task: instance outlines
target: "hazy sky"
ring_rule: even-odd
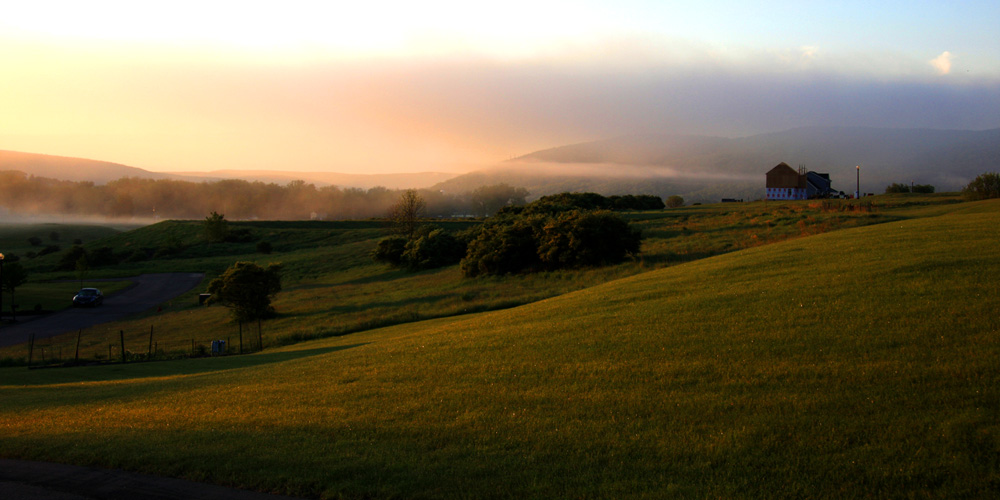
[[[809,125],[842,125],[983,129],[1000,127],[1000,1],[953,2],[597,1],[367,1],[361,2],[98,1],[36,1],[4,2],[0,12],[0,149],[94,158],[155,170],[272,169],[356,172],[459,171],[548,147],[635,133],[685,133],[742,136]]]

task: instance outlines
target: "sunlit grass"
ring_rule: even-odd
[[[902,203],[889,197],[874,213],[841,211],[839,207],[851,207],[850,202],[832,202],[833,211],[819,202],[725,204],[626,214],[646,235],[639,258],[615,266],[502,277],[463,278],[455,267],[412,274],[373,263],[368,256],[377,239],[388,233],[384,221],[234,223],[234,228],[249,230],[256,238],[272,242],[275,252],[268,255],[256,253],[254,240],[241,243],[208,244],[201,240],[200,222],[170,221],[93,243],[97,246],[151,248],[180,244],[187,248],[175,256],[119,265],[90,273],[96,275],[129,276],[145,272],[198,271],[207,272],[206,282],[237,260],[252,260],[260,263],[283,262],[284,290],[274,303],[279,317],[265,322],[259,340],[255,324],[244,327],[244,347],[262,340],[266,346],[355,332],[382,326],[517,306],[647,271],[733,251],[849,227],[899,220],[892,210],[903,208]],[[165,305],[164,309],[127,321],[103,325],[85,331],[83,343],[92,345],[86,356],[115,357],[120,331],[125,331],[127,349],[140,344],[142,353],[162,348],[165,355],[198,353],[209,347],[212,340],[227,340],[231,348],[237,347],[239,330],[219,308],[197,307],[196,296],[203,286]],[[906,198],[907,207],[939,206],[953,201],[949,194]],[[44,341],[51,351],[74,352],[77,337],[74,333]],[[0,349],[0,356],[27,359],[27,345]],[[469,221],[434,221],[453,230],[469,226]],[[150,346],[149,329],[154,329],[154,343]],[[253,339],[247,338],[247,329],[253,329]],[[56,272],[44,277],[61,277]]]
[[[1000,204],[974,203],[960,213],[835,232],[672,266],[519,307],[360,332],[237,357],[52,370],[0,369],[0,455],[117,467],[292,494],[329,497],[516,498],[636,498],[703,497],[777,498],[912,497],[992,498],[1000,485],[1000,289],[994,277],[1000,269]],[[391,300],[391,289],[374,295]]]

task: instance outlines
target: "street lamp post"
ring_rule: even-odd
[[[857,187],[855,193],[855,199],[859,199],[860,197],[860,165],[856,166],[857,176]]]

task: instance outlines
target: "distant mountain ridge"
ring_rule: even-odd
[[[917,129],[888,129],[857,127],[808,127],[741,138],[670,135],[654,135],[632,136],[559,147],[535,152],[515,159],[510,162],[593,163],[665,167],[684,172],[698,172],[704,174],[760,174],[782,161],[794,165],[803,164],[811,170],[849,172],[857,165],[876,176],[919,175],[927,177],[929,182],[963,183],[985,170],[1000,165],[1000,128],[982,131]]]
[[[853,193],[859,164],[862,192],[881,193],[889,183],[933,184],[939,191],[958,190],[980,173],[1000,170],[1000,128],[980,131],[849,127],[808,127],[738,138],[686,135],[635,135],[550,148],[527,154],[485,169],[459,175],[433,172],[397,174],[347,174],[328,172],[302,172],[223,170],[207,172],[154,172],[110,162],[0,150],[0,170],[18,170],[35,176],[102,184],[124,177],[202,181],[240,179],[284,185],[298,179],[312,184],[362,188],[381,186],[391,189],[427,188],[453,194],[467,193],[482,185],[504,183],[528,189],[531,198],[564,191],[594,191],[605,195],[626,194],[682,195],[690,202],[714,202],[722,198],[755,199],[764,195],[764,173],[780,162],[830,174],[835,190]]]
[[[917,129],[890,129],[855,127],[808,127],[741,138],[683,135],[637,135],[562,146],[538,151],[510,160],[492,169],[459,176],[434,187],[448,191],[463,191],[474,185],[504,182],[529,189],[533,198],[564,190],[593,191],[605,194],[645,193],[666,196],[678,193],[690,201],[711,202],[724,197],[751,199],[764,196],[764,173],[780,162],[830,174],[836,191],[854,192],[857,181],[856,166],[860,166],[861,192],[881,193],[891,182],[932,184],[940,191],[958,190],[980,173],[1000,170],[1000,128],[981,131]]]
[[[164,179],[206,182],[230,179],[237,179],[285,185],[297,179],[320,186],[335,185],[339,187],[367,189],[380,185],[389,189],[424,188],[445,181],[457,175],[436,172],[386,174],[348,174],[332,172],[302,172],[239,170],[219,170],[208,172],[155,172],[111,162],[51,155],[0,150],[0,171],[20,171],[32,176],[79,182],[83,181],[102,184],[125,177],[152,179]]]
[[[0,171],[20,171],[32,176],[79,182],[86,181],[101,184],[124,177],[135,177],[155,179],[177,179],[183,177],[165,173],[152,172],[143,169],[105,161],[41,154],[0,150]]]

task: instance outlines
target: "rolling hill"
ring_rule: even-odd
[[[0,455],[107,466],[318,498],[798,498],[892,497],[990,498],[997,492],[1000,442],[1000,325],[997,321],[1000,248],[995,244],[1000,205],[995,201],[912,208],[910,219],[785,241],[656,270],[516,308],[402,325],[300,344],[255,355],[55,370],[0,369]]]

